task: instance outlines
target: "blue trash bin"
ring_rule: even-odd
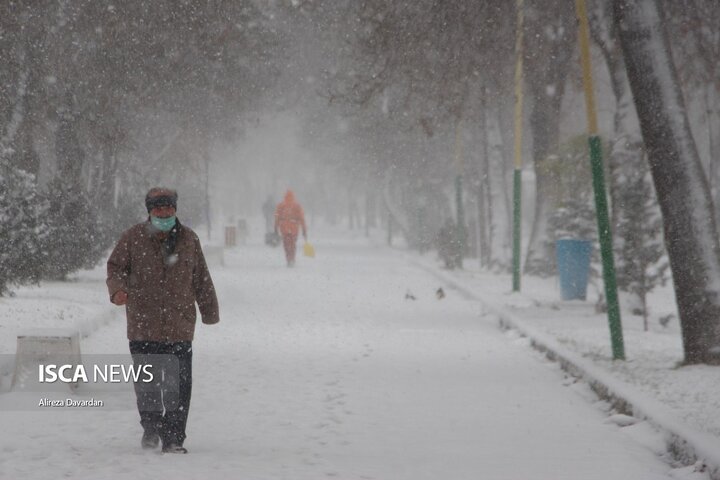
[[[576,299],[585,300],[586,296],[589,275],[590,263],[590,257],[592,245],[590,240],[568,239],[560,239],[556,241],[556,256],[562,300],[572,300]]]

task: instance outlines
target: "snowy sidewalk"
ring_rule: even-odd
[[[3,407],[10,393],[0,394],[0,478],[141,478],[354,479],[633,479],[668,479],[672,469],[655,453],[660,440],[645,424],[622,428],[607,420],[603,406],[584,384],[572,382],[551,362],[527,347],[527,340],[498,329],[495,319],[481,315],[481,305],[450,290],[442,301],[434,297],[439,281],[395,251],[329,231],[325,237],[318,236],[316,260],[300,259],[296,269],[286,269],[279,250],[253,244],[226,252],[226,267],[212,269],[221,304],[221,324],[213,326],[198,325],[194,347],[194,380],[186,456],[163,455],[139,449],[140,428],[131,395],[124,410],[18,412]],[[124,321],[115,309],[104,324],[82,341],[83,352],[125,353],[127,348]],[[91,309],[97,313],[108,307],[103,282],[99,279],[82,284],[82,298],[92,291],[99,300]],[[14,298],[0,302],[0,325],[19,324]],[[69,287],[65,284],[37,290],[42,312],[61,307],[49,290]],[[673,478],[694,478],[676,469]],[[417,300],[404,299],[409,290]],[[34,290],[20,291],[23,299]],[[28,322],[33,310],[24,310]]]
[[[691,469],[705,470],[714,478],[720,478],[720,385],[717,367],[701,365],[678,367],[682,359],[681,339],[677,317],[664,325],[659,319],[675,311],[671,285],[651,294],[649,301],[651,312],[648,332],[643,330],[641,318],[624,311],[622,319],[627,361],[612,361],[607,314],[594,312],[594,300],[565,302],[559,300],[559,289],[554,280],[524,276],[522,293],[510,293],[511,278],[507,275],[498,275],[480,272],[468,260],[464,271],[443,271],[432,258],[409,255],[409,260],[443,280],[468,298],[479,299],[502,328],[512,328],[527,338],[534,347],[560,363],[565,370],[589,383],[618,410],[634,415],[636,422],[646,420],[662,433],[666,450],[672,451],[675,458],[687,464],[696,463]],[[589,297],[594,296],[591,287]]]

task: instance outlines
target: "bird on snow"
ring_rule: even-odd
[[[437,299],[441,299],[445,297],[445,293],[441,286],[435,291]]]

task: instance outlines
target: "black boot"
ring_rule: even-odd
[[[141,445],[143,449],[154,449],[159,445],[160,439],[159,435],[156,431],[146,430],[143,435],[141,441]]]
[[[180,445],[179,445],[175,443],[166,443],[168,444],[163,444],[162,451],[163,453],[167,453],[184,454],[188,453],[188,450]]]

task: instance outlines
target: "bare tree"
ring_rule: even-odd
[[[347,18],[360,19],[352,28],[351,47],[345,52],[347,60],[328,77],[328,103],[348,105],[343,114],[357,119],[349,122],[359,144],[373,145],[381,158],[372,167],[378,175],[389,174],[411,178],[420,204],[426,201],[421,197],[443,184],[449,195],[456,174],[464,174],[464,184],[471,186],[472,208],[480,199],[484,207],[476,222],[482,226],[484,251],[492,256],[490,236],[502,230],[491,225],[497,219],[504,220],[505,215],[494,215],[494,185],[507,185],[501,168],[491,168],[489,156],[498,157],[487,143],[502,141],[488,136],[488,130],[498,131],[497,122],[485,121],[500,111],[512,77],[512,42],[515,17],[511,1],[478,2],[423,0],[416,2],[389,2],[374,0],[362,2],[349,2]],[[463,131],[463,162],[455,162],[455,129]],[[379,130],[370,135],[355,135],[373,130]],[[396,189],[404,182],[393,181]],[[371,122],[374,128],[362,127]]]

